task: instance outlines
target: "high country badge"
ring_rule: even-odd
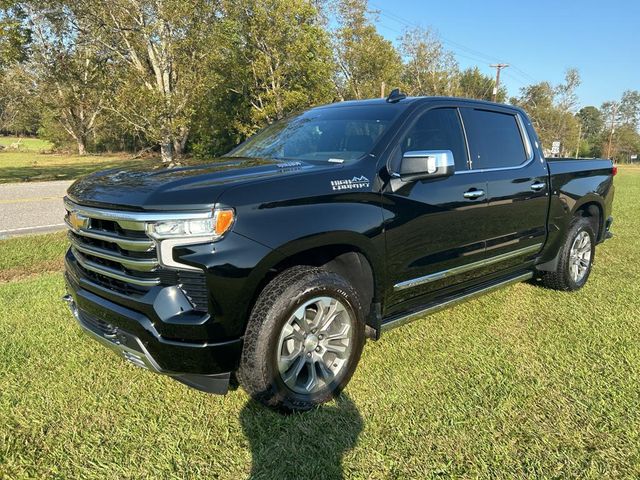
[[[355,176],[351,179],[339,180],[332,180],[331,185],[333,190],[349,190],[367,188],[369,187],[370,183],[368,178],[364,176]]]

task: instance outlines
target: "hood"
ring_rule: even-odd
[[[124,169],[112,169],[92,174],[77,181],[68,189],[68,194],[72,200],[82,205],[135,210],[194,210],[212,207],[222,192],[231,186],[305,173],[339,168],[339,165],[329,163],[323,164],[307,162],[249,158],[224,158],[174,167],[156,164],[151,166],[147,164]]]

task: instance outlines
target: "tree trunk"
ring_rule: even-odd
[[[82,156],[86,155],[86,142],[84,138],[80,137],[77,139],[77,143],[78,155]]]
[[[161,144],[161,159],[163,163],[171,163],[174,159],[174,155],[173,144],[170,139],[165,139]]]
[[[184,154],[188,137],[189,129],[184,127],[180,129],[180,134],[174,138],[173,142],[173,146],[176,157],[180,157]]]

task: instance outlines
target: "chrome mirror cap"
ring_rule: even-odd
[[[410,181],[419,179],[440,177],[452,175],[455,170],[455,163],[453,153],[449,150],[422,150],[418,151],[408,151],[404,153],[400,167],[399,177],[406,181]]]

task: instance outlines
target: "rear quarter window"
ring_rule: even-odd
[[[472,164],[472,169],[481,169],[515,167],[526,162],[527,156],[517,119],[514,114],[467,108],[461,109],[470,149]]]

